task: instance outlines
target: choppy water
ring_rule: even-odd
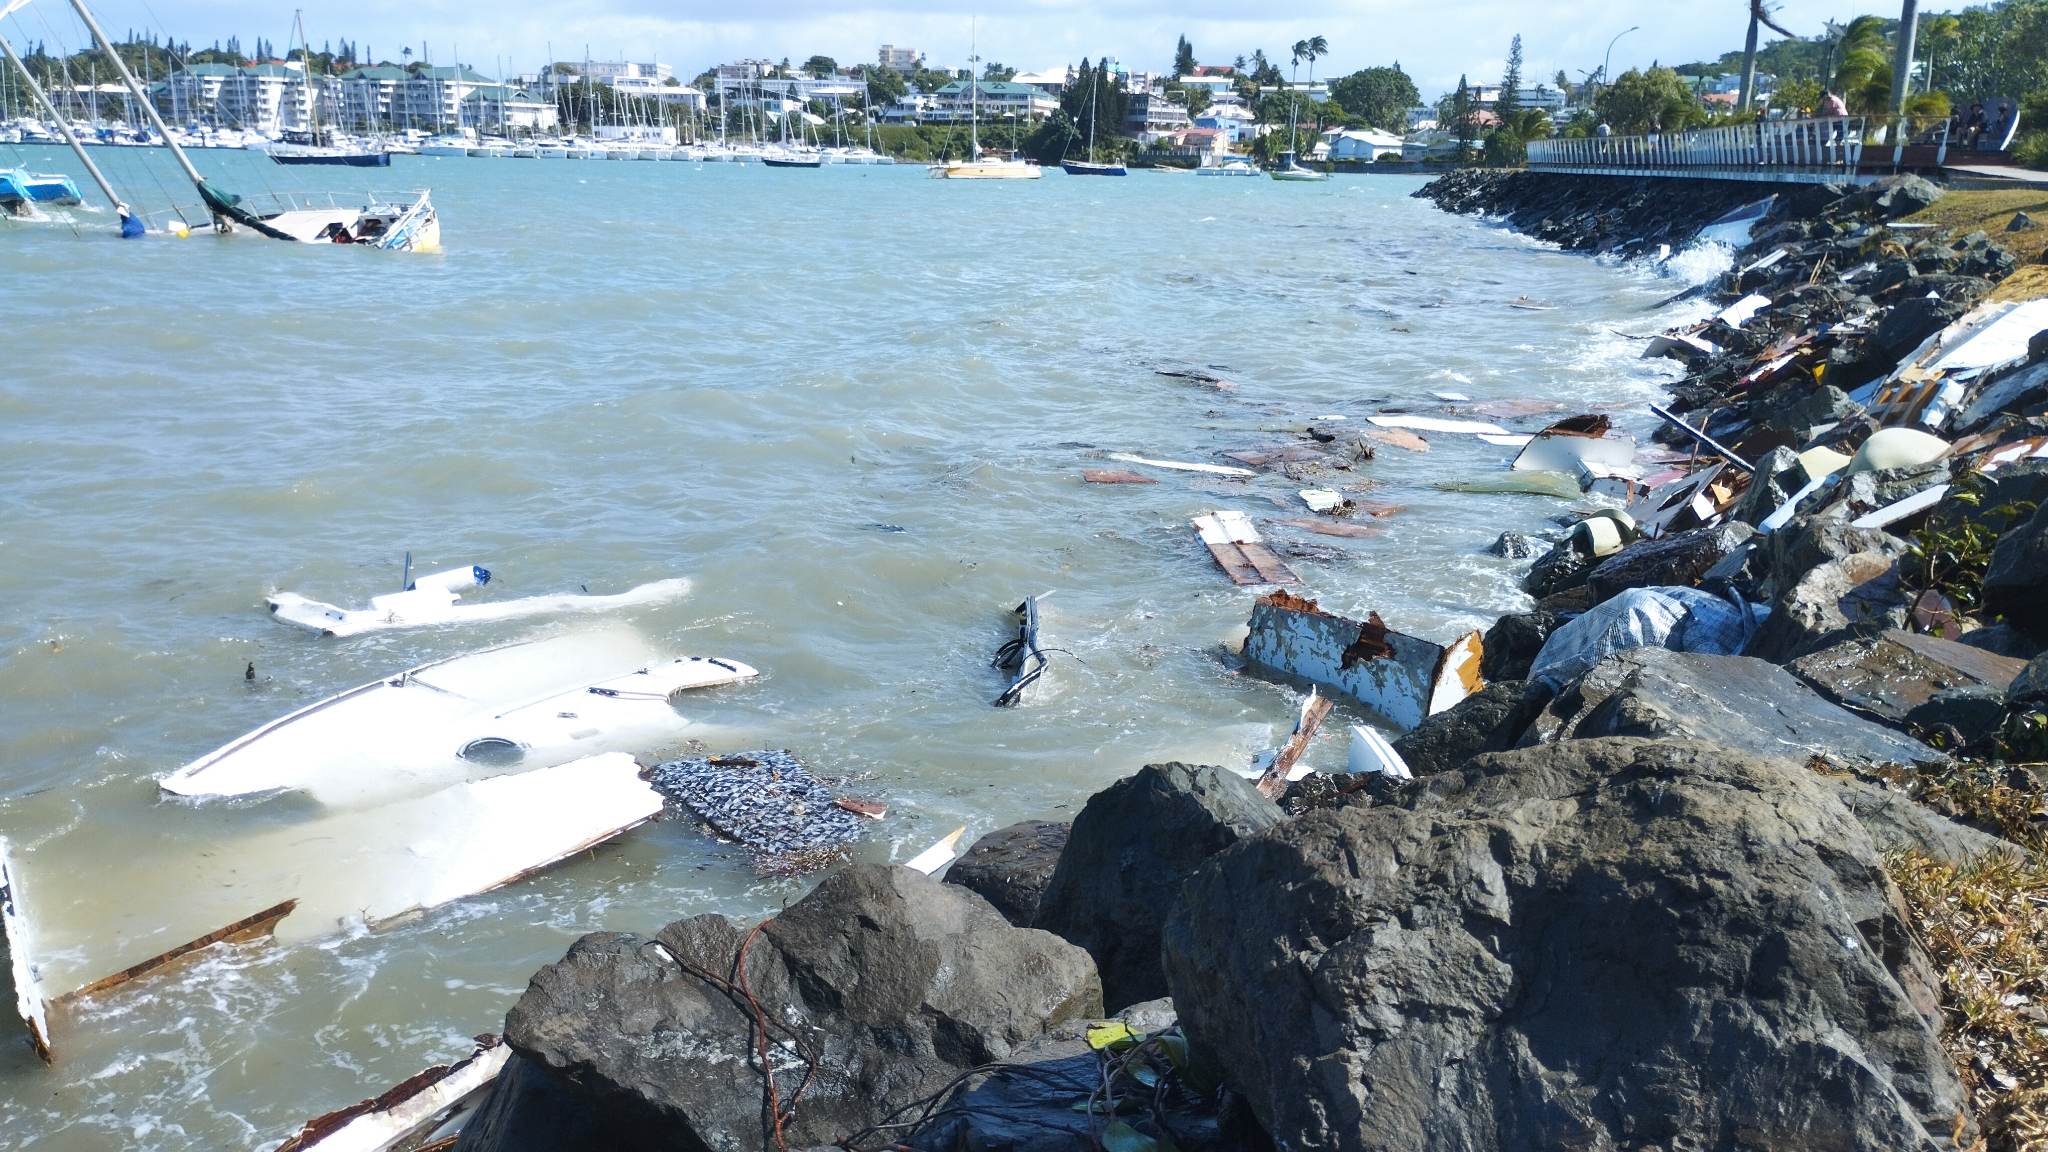
[[[1398,405],[1435,412],[1429,389],[1639,409],[1661,377],[1617,331],[1648,332],[1674,281],[1557,253],[1409,199],[1411,178],[1340,178],[1319,186],[1158,174],[1012,185],[931,182],[918,170],[402,158],[386,173],[270,168],[251,156],[208,153],[200,161],[230,186],[434,186],[448,251],[412,257],[231,239],[116,241],[104,217],[0,229],[0,833],[13,839],[53,968],[84,979],[238,914],[207,877],[283,897],[322,878],[323,854],[268,849],[308,811],[299,799],[197,804],[162,799],[151,779],[279,714],[402,666],[565,625],[512,623],[322,641],[266,619],[261,596],[278,587],[352,604],[394,587],[405,550],[426,570],[476,561],[500,573],[504,596],[690,576],[692,596],[627,618],[661,646],[755,663],[760,681],[686,701],[712,751],[786,745],[827,775],[862,773],[893,811],[861,851],[899,859],[946,831],[1070,813],[1091,790],[1160,757],[1242,764],[1291,722],[1292,693],[1233,672],[1221,650],[1250,607],[1199,547],[1187,518],[1214,507],[1293,516],[1295,483],[1173,477],[1146,488],[1083,485],[1099,449],[1203,460]],[[760,914],[800,895],[801,883],[757,880],[738,851],[668,820],[525,882],[385,930],[231,949],[55,1014],[57,1066],[42,1069],[21,1043],[0,1043],[0,1149],[265,1147],[311,1115],[373,1093],[494,1029],[532,971],[589,929],[645,930],[698,911]],[[1442,435],[1427,456],[1386,449],[1361,471],[1399,511],[1369,540],[1268,531],[1324,602],[1441,639],[1522,604],[1510,567],[1479,552],[1501,529],[1539,530],[1569,505],[1549,498],[1443,494],[1432,481],[1502,468],[1512,451]],[[1003,613],[1025,594],[1049,591],[1050,698],[1016,710],[991,710]],[[115,179],[174,188],[168,168],[121,155]],[[1222,392],[1152,371],[1207,365],[1236,385]],[[1343,724],[1332,722],[1310,762],[1341,763]],[[1549,312],[1507,307],[1522,295],[1559,305]]]

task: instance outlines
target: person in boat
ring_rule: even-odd
[[[334,225],[330,239],[333,244],[351,244],[355,242],[345,225]]]

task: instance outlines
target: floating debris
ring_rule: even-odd
[[[1246,515],[1241,511],[1221,510],[1194,518],[1192,524],[1218,564],[1236,585],[1300,584],[1299,578],[1266,546]]]
[[[471,1055],[452,1065],[439,1065],[423,1070],[380,1095],[311,1120],[273,1152],[407,1152],[448,1147],[465,1122],[475,1113],[512,1053],[495,1034],[479,1037]]]
[[[687,758],[663,763],[648,771],[648,782],[723,837],[737,842],[755,855],[757,866],[767,872],[801,871],[831,862],[861,835],[861,817],[838,803],[834,794],[815,778],[795,755],[785,750],[763,750],[718,757]]]
[[[1082,475],[1085,482],[1095,484],[1127,484],[1136,485],[1157,484],[1157,480],[1129,470],[1113,469],[1084,469]]]
[[[1145,457],[1124,453],[1109,453],[1107,458],[1115,461],[1163,469],[1236,477],[1252,477],[1257,474],[1252,469],[1211,464],[1165,460]]]
[[[1428,716],[1452,706],[1480,688],[1481,635],[1473,631],[1444,646],[1388,628],[1375,612],[1362,622],[1323,611],[1315,602],[1278,590],[1254,602],[1243,656],[1255,668],[1293,676],[1332,690],[1363,705],[1405,732]]]

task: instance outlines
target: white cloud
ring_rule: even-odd
[[[919,48],[937,65],[964,63],[973,27],[982,58],[1034,69],[1107,54],[1132,67],[1162,69],[1169,64],[1176,36],[1187,34],[1204,62],[1224,62],[1262,47],[1285,68],[1289,44],[1308,35],[1324,35],[1332,50],[1316,71],[1329,76],[1398,60],[1428,96],[1455,84],[1460,73],[1478,83],[1498,80],[1510,37],[1519,31],[1525,41],[1525,75],[1537,80],[1594,69],[1615,33],[1639,24],[1614,47],[1613,69],[1707,58],[1741,47],[1747,10],[1745,0],[1647,3],[1642,0],[1577,0],[1573,3],[1491,0],[1290,0],[1261,4],[1230,0],[1187,0],[1171,5],[1152,0],[1016,0],[998,7],[947,0],[891,0],[854,7],[822,0],[758,0],[749,6],[708,0],[595,0],[576,6],[507,0],[488,5],[442,0],[302,0],[311,40],[352,39],[394,59],[402,45],[427,45],[435,58],[530,71],[547,57],[578,58],[659,57],[687,76],[718,60],[752,56],[797,59],[821,52],[842,62],[869,61],[882,41]],[[289,11],[258,0],[100,0],[99,15],[110,29],[151,27],[203,45],[234,33],[247,45],[260,35],[281,46],[291,36]],[[1777,19],[1798,32],[1818,32],[1824,21],[1870,12],[1897,15],[1897,0],[1782,0]],[[84,35],[46,0],[5,29],[11,36],[81,43]]]

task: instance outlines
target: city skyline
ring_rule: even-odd
[[[801,60],[818,53],[845,65],[873,62],[882,43],[914,48],[934,67],[964,66],[974,40],[983,59],[1030,71],[1108,55],[1137,70],[1162,70],[1170,64],[1175,38],[1186,35],[1203,63],[1223,63],[1262,48],[1285,69],[1289,45],[1312,34],[1326,37],[1331,53],[1316,64],[1319,77],[1399,61],[1426,94],[1449,89],[1462,74],[1475,84],[1498,79],[1510,35],[1522,33],[1529,81],[1544,81],[1562,69],[1574,80],[1599,66],[1613,38],[1636,23],[1643,26],[1614,42],[1612,70],[1711,58],[1742,46],[1747,5],[1731,2],[1659,13],[1653,23],[1633,0],[1588,0],[1547,13],[1505,0],[1449,0],[1428,6],[1385,0],[1309,4],[1247,20],[1233,7],[1201,2],[1164,16],[1125,2],[1086,6],[1055,1],[981,14],[910,0],[848,12],[805,0],[781,0],[733,20],[708,4],[662,7],[621,0],[569,14],[535,5],[479,7],[432,1],[404,5],[374,0],[367,3],[305,6],[307,37],[315,46],[347,38],[382,59],[399,60],[406,46],[441,63],[461,62],[497,74],[531,73],[552,59],[660,60],[685,79],[718,62],[749,58]],[[292,40],[293,12],[238,0],[170,0],[152,5],[106,0],[94,9],[112,34],[144,29],[202,47],[235,35],[248,50],[259,36],[281,54]],[[74,50],[84,45],[84,30],[57,0],[41,0],[0,24],[12,40]],[[1784,0],[1775,18],[1798,33],[1817,35],[1827,22],[1869,13],[1897,16],[1896,0]],[[1494,29],[1489,41],[1443,36],[1443,29]]]

